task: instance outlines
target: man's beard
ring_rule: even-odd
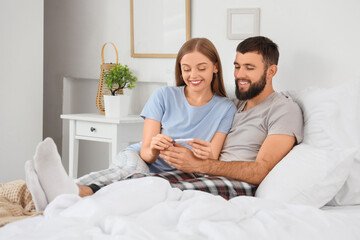
[[[236,79],[235,82],[236,88],[235,93],[238,100],[246,100],[251,99],[257,96],[264,90],[266,83],[266,70],[263,75],[260,79],[260,80],[254,83],[250,83],[249,89],[246,91],[241,91],[240,92],[237,81],[241,79]]]

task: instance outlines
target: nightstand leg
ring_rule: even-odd
[[[109,150],[109,166],[111,165],[112,161],[116,158],[117,154],[117,138],[115,137],[109,145],[110,145]]]
[[[78,165],[78,156],[79,144],[79,140],[75,138],[76,129],[75,128],[75,120],[70,120],[69,133],[69,176],[75,179],[76,177],[77,179]]]

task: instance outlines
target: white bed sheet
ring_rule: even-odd
[[[167,181],[157,177],[149,177],[145,178],[125,181],[112,184],[102,189],[91,197],[83,198],[73,195],[61,195],[48,206],[43,216],[27,219],[9,224],[0,229],[0,239],[198,239],[240,239],[244,240],[269,239],[279,240],[284,239],[324,239],[328,240],[335,239],[360,239],[360,206],[338,207],[326,207],[319,209],[310,206],[285,204],[253,197],[237,197],[227,201],[220,197],[198,191],[181,191],[175,188],[171,188]]]

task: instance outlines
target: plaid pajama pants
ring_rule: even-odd
[[[197,190],[204,191],[210,193],[214,195],[218,195],[228,200],[234,197],[244,195],[250,196],[254,196],[257,186],[250,184],[237,180],[232,179],[219,176],[212,176],[200,174],[192,173],[186,173],[179,170],[175,170],[175,171],[159,173],[152,173],[148,174],[140,173],[136,173],[126,179],[132,179],[144,177],[149,176],[155,176],[163,178],[169,181],[171,186],[183,190]]]
[[[163,178],[169,181],[171,186],[184,190],[198,190],[207,192],[215,195],[219,195],[226,199],[230,199],[237,196],[243,195],[254,196],[257,186],[240,181],[219,176],[211,176],[193,173],[187,173],[177,170],[169,172],[157,173],[149,173],[149,170],[147,166],[137,153],[130,151],[121,151],[118,157],[108,169],[90,173],[75,180],[76,183],[80,185],[89,185],[87,186],[95,185],[97,190],[102,187],[118,181],[144,177],[149,176],[154,176]]]
[[[82,185],[89,185],[94,184],[100,187],[102,187],[118,181],[123,180],[135,173],[149,173],[149,169],[145,162],[143,161],[137,153],[130,150],[121,151],[113,161],[109,168],[87,174],[77,179],[75,179],[75,183]]]
[[[169,172],[157,173],[135,173],[129,174],[120,169],[110,168],[87,175],[77,181],[80,185],[89,185],[95,183],[97,186],[102,187],[117,181],[134,179],[143,177],[152,176],[160,177],[169,181],[171,186],[183,190],[198,190],[210,193],[214,195],[218,195],[228,200],[234,197],[243,195],[250,196],[254,196],[257,186],[240,181],[219,176],[211,176],[193,173],[187,173],[177,170]],[[124,174],[123,175],[118,175],[119,172]]]

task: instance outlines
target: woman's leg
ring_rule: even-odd
[[[79,189],[71,177],[68,176],[62,164],[60,155],[58,153],[57,148],[54,142],[51,138],[46,138],[43,142],[39,143],[36,149],[34,160],[34,167],[41,185],[49,202],[53,201],[58,195],[63,194],[79,194]]]
[[[137,153],[127,150],[120,152],[119,154],[111,166],[107,169],[88,174],[74,181],[71,177],[68,176],[61,162],[61,158],[58,153],[56,145],[51,138],[46,138],[44,141],[38,144],[34,158],[34,163],[35,173],[46,196],[48,202],[50,202],[61,194],[77,194],[82,197],[91,195],[102,187],[109,184],[123,179],[135,172],[148,172],[149,170],[147,166]],[[35,185],[32,186],[33,192],[39,192],[39,187]]]
[[[136,152],[129,150],[124,150],[119,153],[116,158],[108,169],[101,170],[96,172],[92,172],[81,177],[75,180],[76,183],[81,186],[88,186],[86,185],[92,186],[92,189],[95,190],[94,192],[102,187],[121,180],[125,179],[134,173],[149,173],[149,169],[145,162],[144,162]]]
[[[81,177],[75,180],[74,179],[75,183],[81,186],[87,186],[93,184],[94,184],[101,188],[102,187],[108,185],[112,183],[120,180],[124,178],[124,176],[130,175],[129,174],[129,172],[124,170],[119,167],[115,166],[112,166],[107,169],[102,170],[94,172],[92,172]]]

